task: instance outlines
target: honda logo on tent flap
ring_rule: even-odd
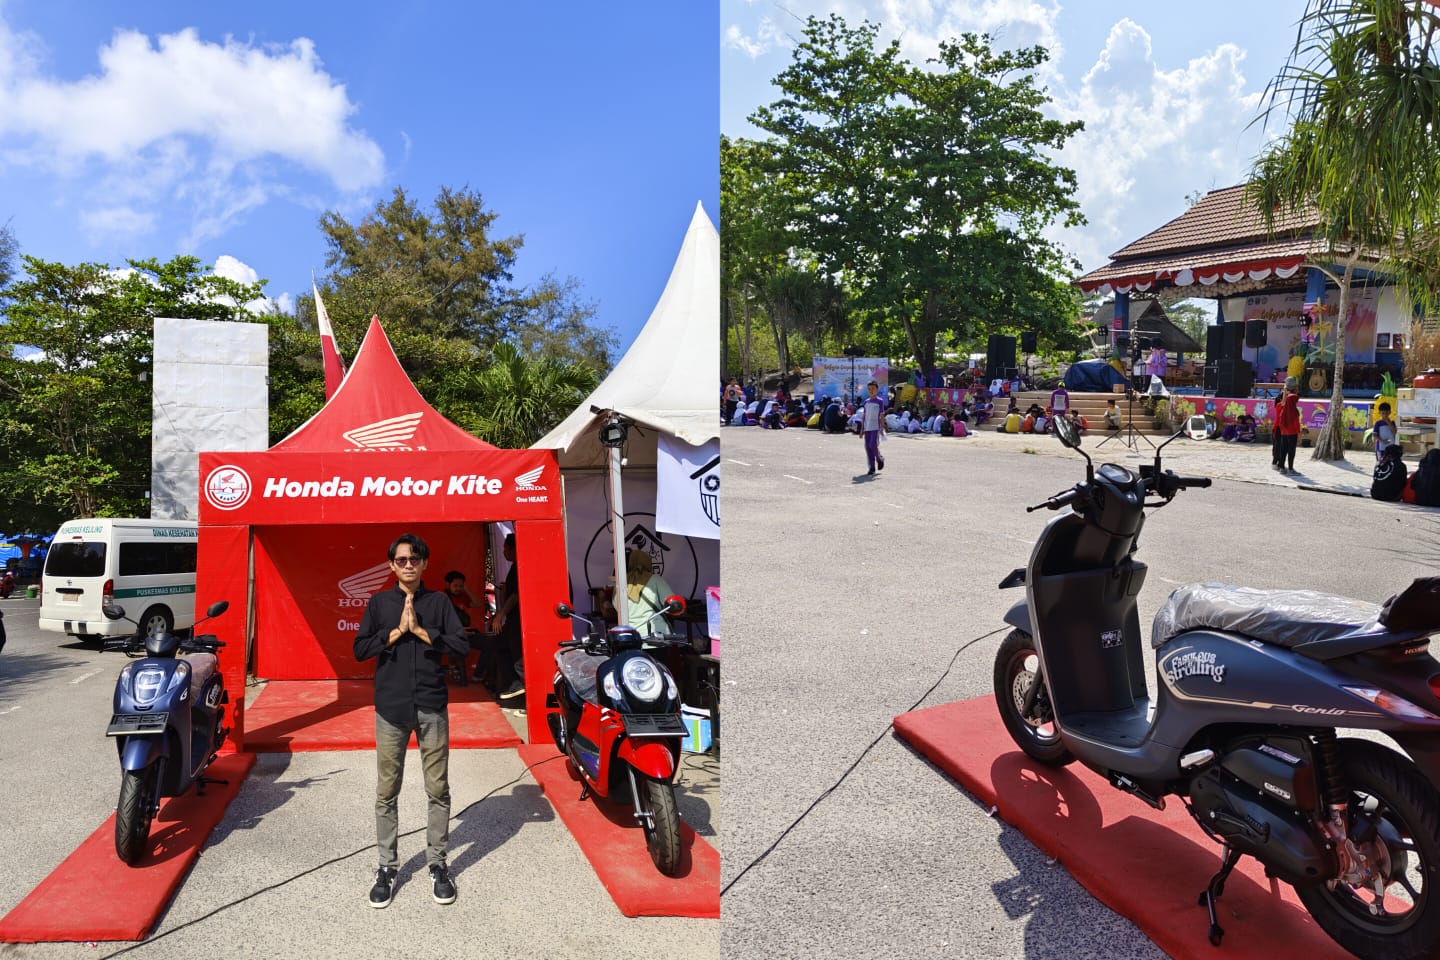
[[[423,415],[422,411],[374,422],[345,432],[341,436],[360,449],[372,450],[395,449],[412,449],[408,443],[414,436]]]
[[[518,475],[514,479],[517,490],[548,490],[548,487],[536,483],[544,469],[543,465]]]
[[[337,585],[345,597],[339,603],[343,606],[363,606],[387,582],[391,573],[388,560],[358,572],[340,580]]]

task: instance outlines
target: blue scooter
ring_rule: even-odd
[[[215,653],[224,644],[213,635],[194,634],[186,638],[164,631],[105,641],[101,650],[143,658],[122,668],[114,691],[114,712],[105,734],[115,738],[122,778],[116,814],[115,845],[117,854],[124,863],[134,866],[146,850],[151,823],[163,798],[182,795],[194,784],[201,795],[205,785],[226,783],[203,776],[229,733],[223,722],[227,696]],[[228,610],[227,600],[210,605],[206,615],[196,626]],[[113,604],[102,608],[110,620],[128,619],[123,608]]]

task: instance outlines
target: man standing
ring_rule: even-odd
[[[353,647],[358,662],[376,658],[375,687],[377,774],[376,823],[379,866],[368,900],[373,908],[384,908],[391,903],[398,864],[397,850],[398,828],[397,801],[402,782],[408,741],[413,731],[418,743],[428,800],[426,853],[434,900],[441,904],[453,903],[458,895],[446,863],[450,809],[448,778],[448,695],[442,663],[445,654],[461,658],[469,651],[461,623],[447,594],[425,589],[422,577],[429,555],[428,546],[417,536],[407,533],[393,541],[387,555],[398,584],[393,588],[373,595],[368,604]]]
[[[725,405],[724,420],[727,424],[733,419],[735,411],[743,396],[741,389],[738,384],[737,378],[731,377],[725,389]]]
[[[879,451],[879,439],[885,432],[884,405],[878,396],[878,383],[872,380],[867,383],[868,398],[863,402],[861,431],[864,439],[868,468],[867,476],[875,475],[877,468],[883,471],[885,462]]]

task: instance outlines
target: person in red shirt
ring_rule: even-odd
[[[1277,404],[1275,420],[1275,428],[1278,440],[1273,449],[1272,466],[1275,470],[1287,474],[1294,474],[1294,462],[1300,429],[1299,396],[1287,385],[1285,395]]]

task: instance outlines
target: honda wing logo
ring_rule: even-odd
[[[422,411],[379,421],[353,429],[342,434],[343,438],[361,449],[377,450],[386,449],[411,449],[409,442],[415,434],[423,415]]]
[[[543,465],[516,476],[514,480],[517,490],[548,490],[547,486],[536,484],[545,467]]]
[[[385,561],[338,581],[338,587],[346,599],[341,604],[348,606],[362,606],[378,591],[385,585],[391,574],[389,562]]]

